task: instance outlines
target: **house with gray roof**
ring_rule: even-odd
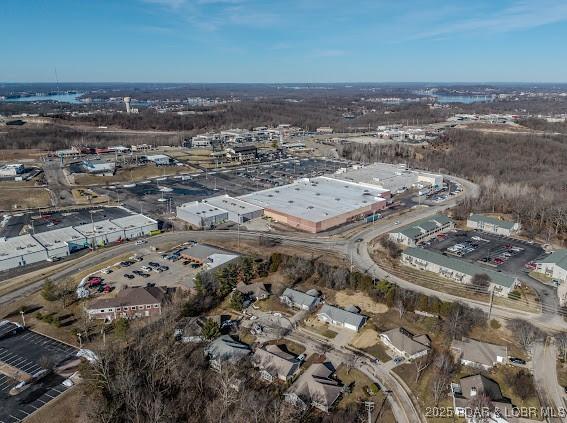
[[[324,412],[329,412],[333,405],[337,400],[343,391],[342,383],[333,377],[334,367],[328,362],[323,364],[319,363],[312,364],[295,382],[285,393],[284,397],[286,401],[302,409],[306,409],[310,406],[315,407]]]
[[[253,365],[259,369],[260,377],[268,382],[272,382],[278,379],[288,383],[299,371],[300,362],[295,355],[283,350],[279,345],[267,345],[266,346],[258,348],[254,353],[252,360]]]
[[[489,290],[493,291],[495,295],[503,296],[507,296],[514,288],[518,284],[518,280],[516,276],[502,272],[498,272],[467,261],[446,256],[440,253],[422,248],[411,247],[403,251],[401,257],[401,263],[405,265],[416,267],[421,270],[429,271],[437,274],[445,278],[464,284],[471,284],[472,280],[475,275],[484,274],[490,278],[490,283]]]
[[[467,338],[463,338],[462,342],[458,340],[453,340],[451,344],[451,350],[458,360],[464,365],[471,367],[476,367],[488,370],[495,366],[497,364],[503,364],[507,362],[507,347],[483,342]]]
[[[213,369],[220,371],[223,362],[237,362],[239,361],[251,353],[250,347],[247,345],[237,341],[228,335],[221,335],[207,346],[204,351],[205,355],[209,360],[209,363]]]
[[[407,246],[415,246],[434,238],[438,235],[446,232],[454,228],[455,226],[454,222],[445,215],[438,214],[431,217],[421,219],[411,224],[402,227],[394,231],[389,233],[389,238],[394,241]]]
[[[509,421],[506,416],[514,416],[513,407],[510,399],[504,397],[498,383],[481,374],[465,377],[460,379],[459,383],[451,383],[451,391],[455,413],[458,417],[465,417],[467,423],[474,423],[479,422],[478,417],[481,415],[485,417],[487,421],[498,423],[504,423]],[[476,407],[487,407],[484,403],[480,406],[477,400],[481,396],[486,398],[490,403],[488,410],[480,409],[477,410]],[[488,412],[490,416],[484,416]]]
[[[431,349],[431,342],[427,334],[417,336],[404,328],[400,327],[399,328],[395,328],[380,334],[381,341],[397,355],[402,356],[409,360],[412,360],[428,354]]]
[[[296,290],[290,288],[286,288],[280,297],[280,301],[290,307],[297,308],[303,310],[312,310],[318,305],[321,300],[318,292],[314,290],[310,290],[306,293]]]
[[[481,214],[471,214],[467,220],[467,227],[480,230],[486,232],[507,236],[511,236],[512,235],[520,230],[520,222],[512,222]]]
[[[347,310],[330,305],[324,304],[317,315],[318,319],[322,321],[338,327],[343,327],[351,330],[358,331],[364,324],[367,318],[357,312]]]

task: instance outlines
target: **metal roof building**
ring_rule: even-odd
[[[38,262],[43,261],[48,259],[47,250],[35,239],[30,235],[23,235],[16,237],[0,240],[0,271],[6,270],[23,266]]]
[[[202,202],[218,208],[227,211],[228,215],[228,220],[238,223],[242,223],[262,216],[264,211],[263,207],[251,203],[238,198],[231,197],[227,195],[222,195],[203,200]]]
[[[411,247],[402,252],[402,262],[422,269],[436,273],[446,278],[465,284],[470,284],[473,277],[479,274],[487,274],[491,281],[490,289],[493,289],[495,294],[505,296],[514,288],[518,281],[516,277],[502,272],[497,272],[463,260],[449,257],[439,253],[421,248]]]
[[[228,220],[228,212],[224,210],[204,202],[194,201],[196,202],[186,203],[176,208],[176,217],[200,228],[210,228],[225,222]]]
[[[65,227],[58,229],[44,232],[32,235],[47,251],[48,258],[62,258],[80,249],[88,247],[87,238],[72,227]]]
[[[75,229],[87,238],[87,242],[92,246],[97,245],[104,245],[124,239],[124,229],[108,220],[103,220],[92,223],[89,223],[75,227]]]
[[[158,222],[142,214],[136,214],[111,220],[111,223],[123,229],[125,239],[131,239],[151,235],[151,233],[158,230]]]
[[[386,207],[386,200],[380,196],[384,191],[380,189],[364,186],[356,183],[341,181],[327,177],[319,177],[311,179],[301,179],[291,184],[265,190],[245,195],[238,198],[264,208],[265,215],[277,221],[298,229],[313,233],[323,231],[372,214]]]

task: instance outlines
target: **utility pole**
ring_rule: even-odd
[[[20,314],[22,319],[22,324],[24,328],[26,327],[25,318],[25,314],[23,310],[20,310]]]
[[[80,332],[77,333],[77,334],[79,341],[79,346],[81,350],[82,348],[82,336]]]
[[[489,310],[488,316],[488,320],[490,320],[491,313],[493,304],[494,290],[493,288],[491,291],[490,299]]]
[[[237,231],[237,241],[238,249],[240,246],[240,214],[238,214]]]
[[[366,401],[365,400],[364,405],[368,413],[368,423],[372,423],[372,412],[374,408],[374,402],[370,401]]]

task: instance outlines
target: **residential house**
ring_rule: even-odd
[[[175,289],[148,285],[143,287],[127,287],[118,292],[116,298],[105,298],[93,301],[86,308],[89,318],[94,319],[103,319],[107,321],[111,321],[120,318],[140,318],[161,315],[163,306],[169,302]]]
[[[467,227],[480,230],[486,232],[507,236],[511,236],[512,235],[520,230],[520,223],[503,220],[493,217],[480,214],[471,214],[467,220]]]
[[[431,342],[429,338],[426,334],[416,336],[405,328],[399,327],[400,328],[395,328],[380,334],[380,338],[385,345],[396,353],[397,355],[402,356],[409,360],[413,360],[420,357],[428,354],[431,349]]]
[[[248,284],[241,282],[236,285],[236,290],[242,293],[246,297],[254,301],[266,299],[269,297],[270,293],[268,288],[266,284],[262,283],[254,283]]]
[[[319,291],[314,290],[310,290],[304,293],[300,291],[289,288],[286,288],[280,297],[280,301],[290,307],[297,308],[303,310],[312,310],[319,304],[321,300]]]
[[[343,391],[342,384],[337,380],[332,378],[334,369],[331,363],[315,363],[310,366],[295,382],[284,395],[285,400],[302,409],[306,409],[310,406],[315,407],[324,412],[329,412],[331,408]]]
[[[299,371],[300,363],[295,356],[284,350],[279,345],[266,345],[266,346],[258,348],[254,353],[252,360],[254,366],[258,368],[260,373],[260,377],[268,382],[272,382],[278,379],[288,383]]]
[[[503,397],[500,387],[496,382],[480,374],[461,378],[459,384],[451,384],[451,389],[455,414],[465,418],[468,423],[475,423],[488,421],[492,423],[505,423],[509,421],[505,416],[514,416],[512,404],[508,398]],[[489,410],[483,409],[479,409],[478,400],[481,396],[486,397],[486,400],[490,403]],[[486,401],[482,401],[482,408]],[[481,415],[484,419],[480,419]]]
[[[463,338],[463,341],[455,340],[451,343],[451,350],[463,365],[482,368],[488,370],[498,364],[503,364],[507,362],[507,347],[483,342],[468,338]]]
[[[251,353],[250,347],[247,345],[235,340],[230,335],[222,335],[213,341],[206,347],[204,352],[206,357],[209,359],[209,363],[212,368],[218,371],[222,368],[222,363],[227,362],[237,362],[239,361]]]
[[[361,315],[357,308],[344,309],[326,304],[321,309],[317,315],[318,319],[322,321],[338,327],[343,327],[352,330],[357,331],[362,327],[366,320],[366,316]]]

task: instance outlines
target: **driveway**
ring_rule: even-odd
[[[564,389],[559,385],[557,377],[556,365],[558,354],[557,348],[552,337],[547,337],[544,342],[539,342],[534,345],[533,350],[533,366],[535,383],[540,395],[543,407],[552,407],[556,410],[566,410],[566,397]],[[561,418],[548,417],[548,421],[553,422],[563,422]]]

